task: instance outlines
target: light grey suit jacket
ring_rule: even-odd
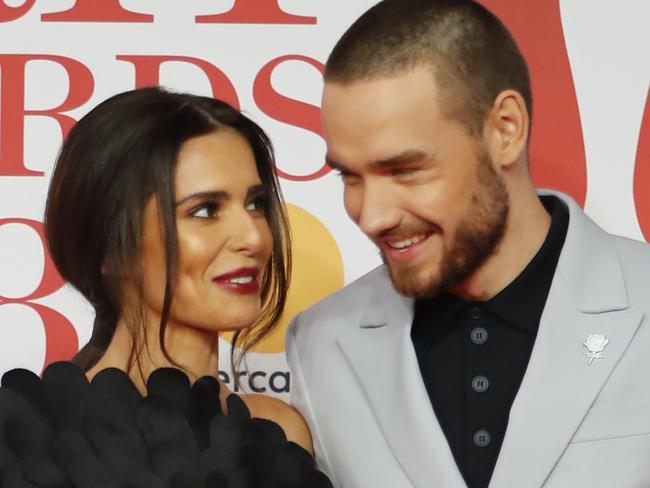
[[[489,488],[633,488],[650,487],[650,257],[650,245],[609,235],[591,221],[571,199],[558,193],[571,212],[568,232],[548,297],[528,368],[511,410],[509,423]],[[414,302],[395,293],[383,265],[297,316],[290,327],[287,338],[287,354],[292,373],[292,401],[306,419],[312,431],[318,463],[339,488],[459,488],[465,485],[427,396],[410,338]],[[610,339],[600,358],[589,364],[583,343],[590,334],[601,334]]]

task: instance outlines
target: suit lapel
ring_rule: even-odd
[[[505,437],[490,485],[491,488],[503,488],[516,486],[541,487],[565,449],[594,400],[627,347],[641,320],[640,314],[628,311],[596,314],[586,314],[576,310],[565,284],[560,280],[554,284],[549,297],[552,301],[545,311],[540,329],[525,377],[512,407]],[[584,354],[586,350],[583,343],[589,334],[603,334],[610,340],[603,353],[603,359],[596,359],[591,366]]]
[[[445,437],[437,421],[424,386],[410,338],[410,330],[413,314],[413,301],[396,295],[387,276],[383,274],[366,309],[366,313],[358,328],[349,330],[338,338],[339,344],[349,362],[373,411],[390,449],[415,487],[443,486],[447,488],[466,487],[454,460]]]
[[[593,402],[628,346],[640,323],[642,314],[628,309],[627,295],[614,244],[606,234],[582,214],[573,201],[566,201],[570,211],[570,222],[565,243],[542,317],[538,334],[524,379],[511,409],[507,430],[491,482],[490,488],[503,488],[515,486],[541,487],[549,476]],[[590,334],[601,334],[610,340],[599,359],[595,359],[591,365],[584,354],[587,350],[583,343]]]

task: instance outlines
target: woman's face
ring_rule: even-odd
[[[268,194],[259,177],[251,148],[245,139],[232,129],[225,128],[214,133],[190,139],[181,147],[175,172],[175,213],[178,232],[178,247],[179,253],[177,279],[169,321],[169,326],[185,326],[210,331],[234,330],[250,326],[259,316],[261,306],[260,287],[264,271],[272,251],[273,238],[265,215],[268,199]],[[154,320],[159,320],[164,296],[165,274],[165,260],[163,227],[158,217],[158,205],[153,197],[144,210],[142,247],[145,307]]]

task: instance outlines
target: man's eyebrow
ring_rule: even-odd
[[[215,191],[202,191],[193,193],[186,196],[175,202],[175,206],[179,206],[191,200],[195,200],[204,199],[216,201],[217,200],[225,200],[230,198],[230,194],[226,191],[219,190]]]
[[[419,150],[407,150],[393,156],[371,162],[370,166],[378,169],[403,165],[410,164],[418,162],[427,157],[427,153]]]
[[[327,153],[325,159],[326,162],[332,169],[340,171],[345,171],[346,169],[344,165],[330,157]]]
[[[425,151],[409,149],[389,157],[378,160],[372,161],[368,164],[372,168],[379,169],[415,163],[420,161],[428,156],[428,155]],[[325,159],[328,165],[336,170],[343,171],[347,171],[346,166],[338,161],[335,160],[328,155],[326,155]]]

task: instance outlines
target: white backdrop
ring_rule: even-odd
[[[0,0],[0,373],[17,365],[40,372],[46,362],[68,357],[91,336],[92,310],[71,288],[62,285],[48,266],[40,228],[45,194],[64,128],[110,95],[142,85],[156,83],[199,94],[220,96],[239,106],[268,131],[275,144],[283,191],[289,206],[296,247],[295,279],[291,290],[288,316],[374,267],[380,261],[375,249],[345,216],[339,179],[323,167],[325,145],[319,133],[318,107],[322,85],[320,70],[339,35],[375,0],[121,0],[55,0]],[[611,232],[642,240],[650,237],[650,165],[650,116],[646,108],[650,75],[649,0],[527,0],[484,0],[512,28],[531,64],[536,101],[532,164],[537,182],[572,193],[598,223]],[[283,354],[282,330],[249,356],[247,378],[242,382],[257,390],[285,397],[291,380]],[[232,384],[232,373],[227,369],[228,342],[222,341],[223,378]]]

